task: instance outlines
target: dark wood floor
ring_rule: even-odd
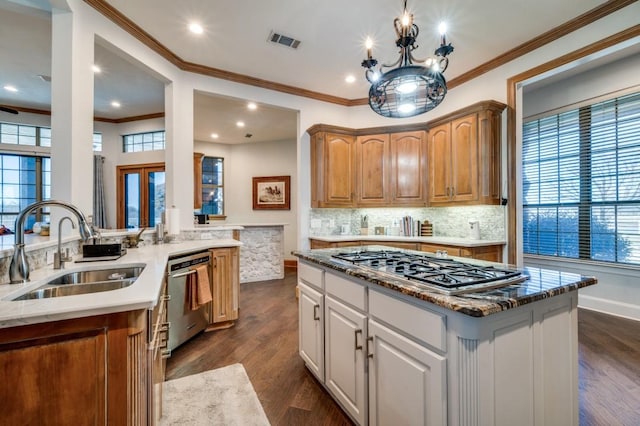
[[[285,279],[242,284],[240,296],[240,317],[235,326],[229,329],[203,333],[175,350],[167,364],[167,380],[242,362],[269,420],[273,426],[284,425],[348,425],[352,424],[339,407],[328,395],[305,367],[298,354],[298,317],[297,300],[295,296],[296,273],[287,273]]]
[[[296,273],[288,273],[285,279],[242,284],[240,319],[233,328],[201,334],[174,351],[167,364],[167,380],[173,379],[237,363],[243,364],[272,425],[348,425],[353,424],[306,369],[297,352],[297,302],[295,297]],[[580,424],[588,426],[612,425],[635,426],[640,425],[640,323],[586,310],[579,310],[580,406]]]

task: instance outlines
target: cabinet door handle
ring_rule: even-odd
[[[450,187],[446,187],[446,197],[449,198],[450,196]]]
[[[452,199],[455,198],[456,193],[455,188],[456,187],[452,187],[451,196]]]
[[[369,358],[373,358],[374,355],[372,350],[371,350],[369,346],[369,342],[373,343],[374,336],[369,336],[367,339],[367,357]]]
[[[314,316],[314,320],[318,321],[319,320],[320,320],[319,314],[319,310],[320,306],[321,305],[317,304],[315,305],[314,306],[314,310],[313,314]]]
[[[355,336],[355,350],[362,350],[363,348],[362,344],[358,344],[358,337],[359,333],[361,336],[363,331],[362,329],[356,329],[354,334]]]

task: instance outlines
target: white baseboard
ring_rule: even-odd
[[[633,320],[640,321],[640,306],[591,296],[580,294],[578,301],[578,307],[588,309],[608,314]]]

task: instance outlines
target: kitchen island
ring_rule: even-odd
[[[129,249],[126,255],[113,262],[67,263],[66,269],[56,271],[48,266],[31,271],[31,281],[23,284],[0,284],[0,369],[3,379],[0,385],[0,395],[5,407],[0,413],[0,424],[41,424],[45,418],[47,424],[125,424],[138,425],[155,424],[161,413],[161,390],[164,377],[164,360],[168,325],[166,321],[167,305],[167,261],[171,257],[213,250],[236,250],[242,244],[235,240],[225,239],[153,245]],[[25,300],[14,299],[67,272],[112,268],[116,270],[130,267],[144,267],[137,279],[129,286],[115,290],[70,296]]]
[[[522,271],[527,280],[506,287],[456,295],[451,295],[335,258],[334,254],[365,250],[389,250],[389,247],[360,247],[304,251],[293,253],[301,259],[298,271],[300,354],[308,368],[357,424],[500,425],[578,424],[577,293],[577,289],[597,283],[596,279],[557,271],[529,268]],[[466,262],[490,266],[487,262],[462,259]],[[409,254],[425,254],[409,250],[394,250]]]

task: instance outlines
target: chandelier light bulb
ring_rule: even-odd
[[[367,37],[365,44],[365,45],[367,52],[367,58],[370,59],[372,58],[372,52],[373,42],[371,38],[369,37]]]
[[[415,81],[406,81],[397,86],[395,90],[399,93],[403,94],[407,94],[412,93],[416,91],[418,87],[418,83]]]
[[[410,24],[411,18],[410,20],[410,15],[405,11],[402,18],[402,24],[404,27],[408,27]]]
[[[414,103],[410,102],[402,104],[401,103],[398,107],[398,111],[403,114],[410,114],[415,111],[416,107]]]
[[[441,44],[442,46],[446,45],[446,34],[447,26],[445,22],[441,22],[438,27],[440,35],[441,35]]]

